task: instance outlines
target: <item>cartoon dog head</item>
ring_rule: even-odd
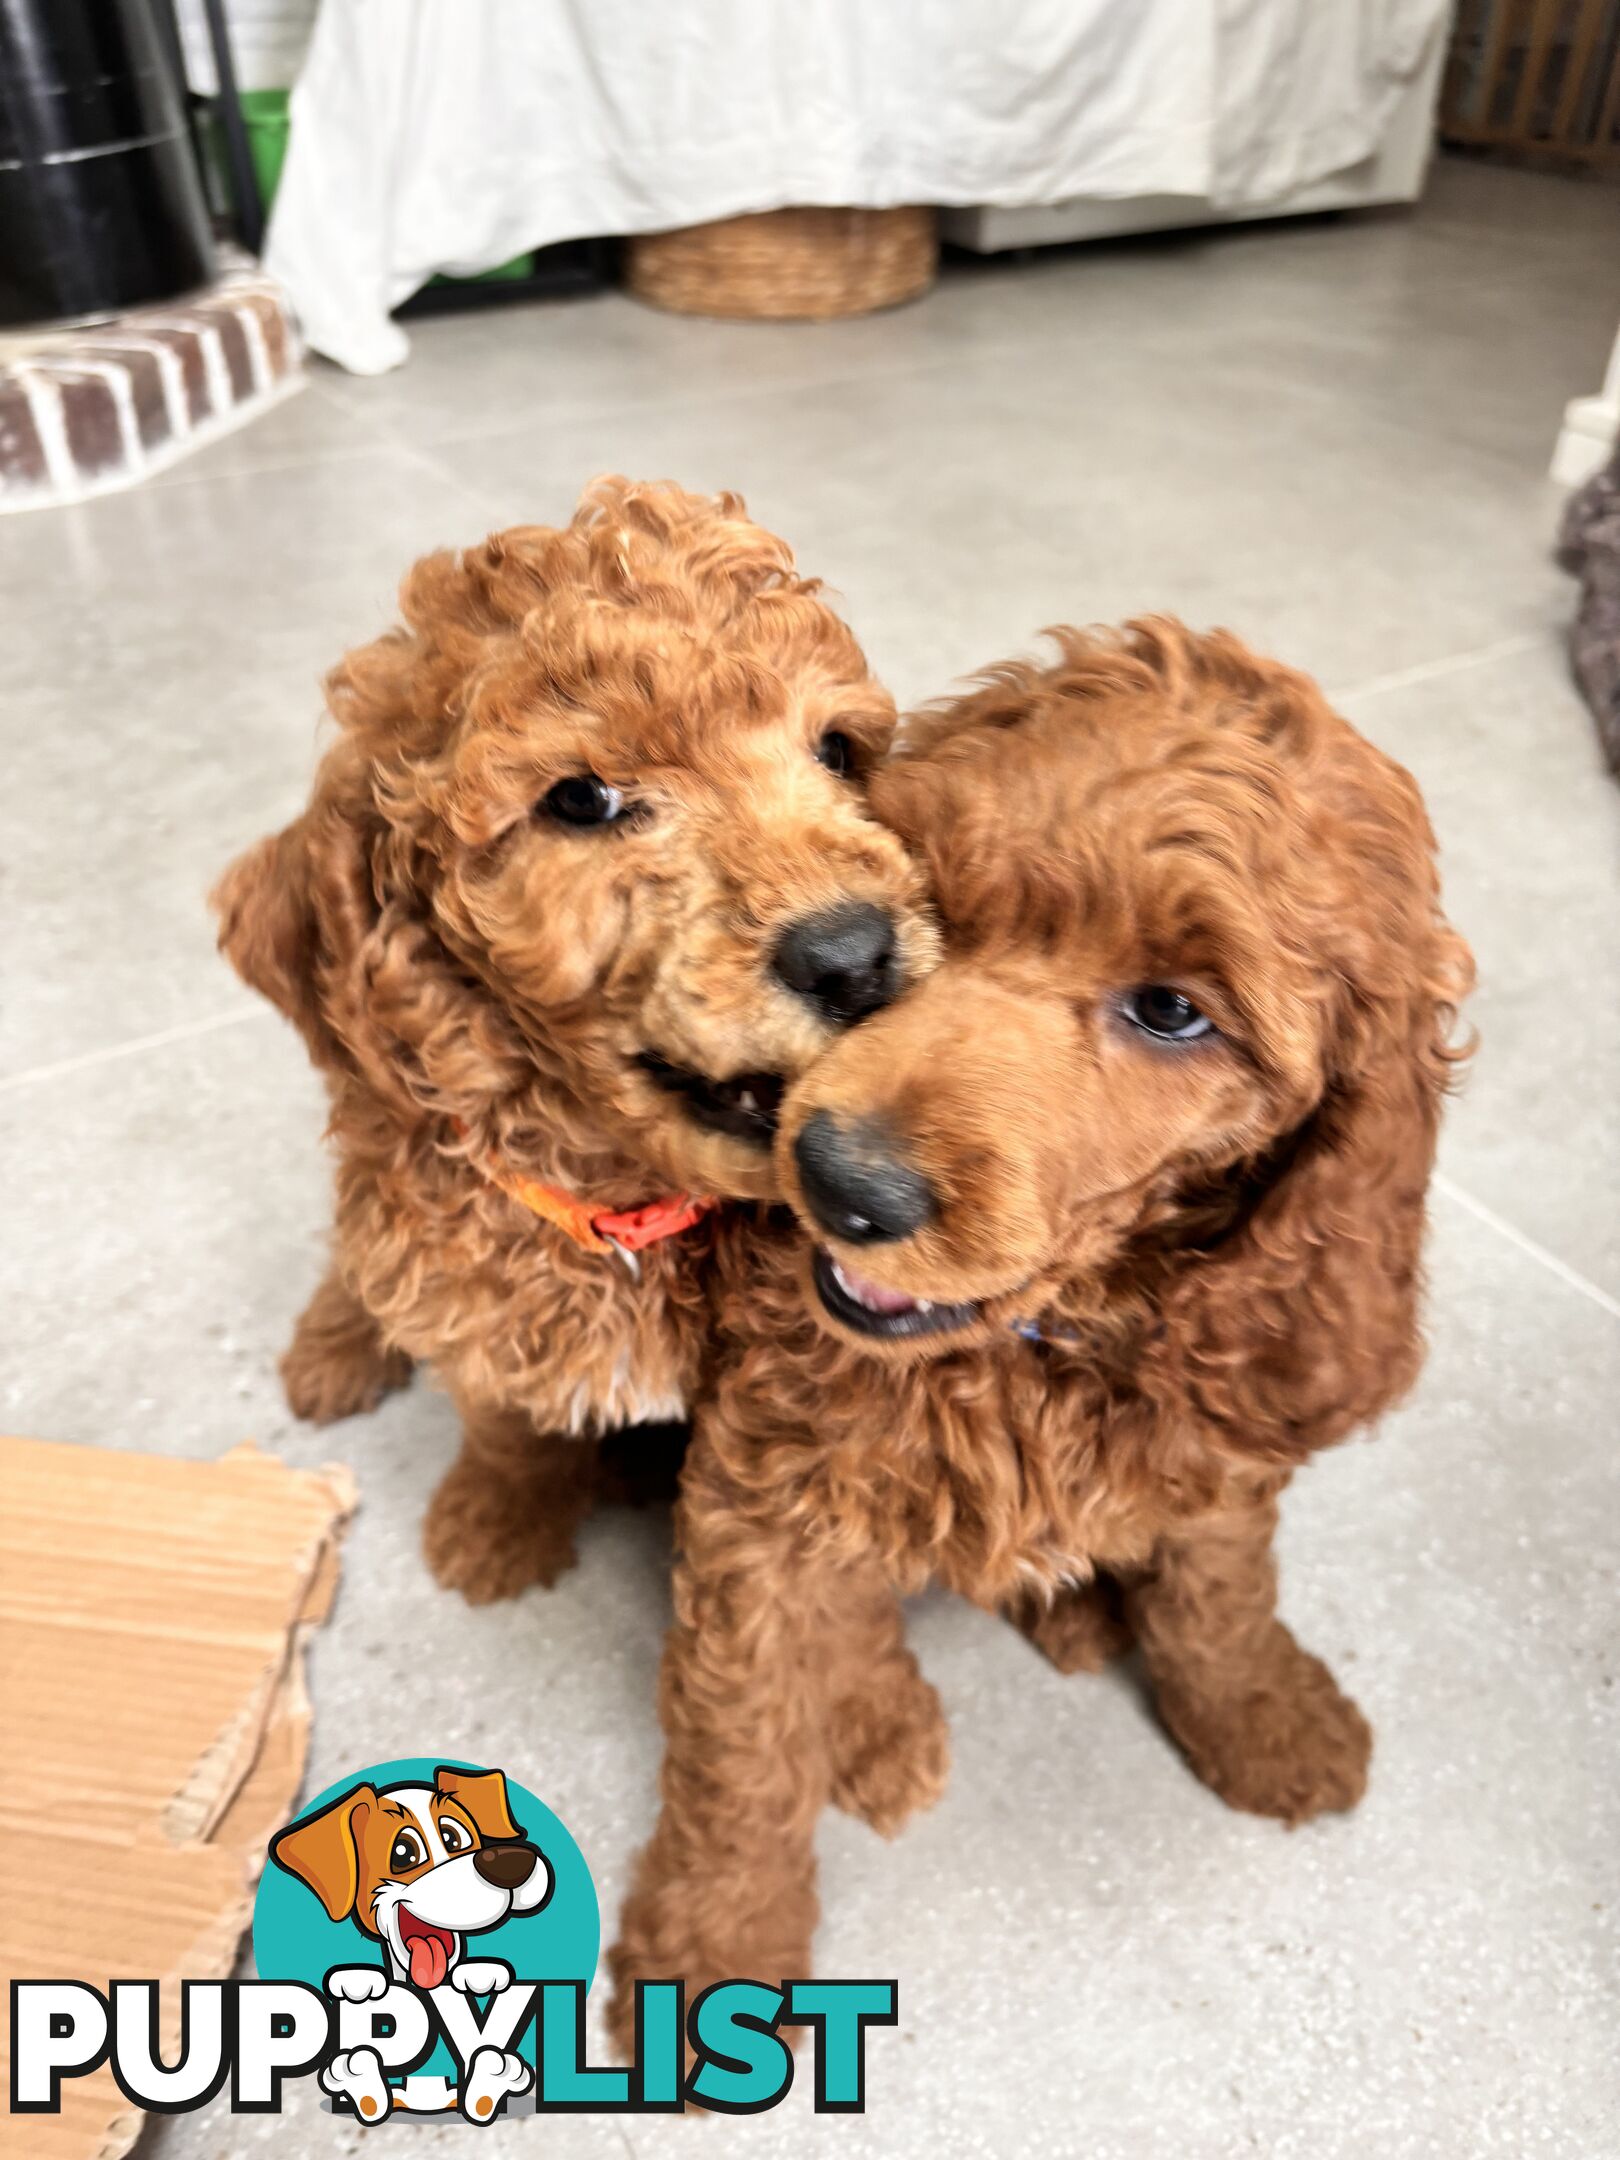
[[[438,1987],[461,1958],[465,1936],[494,1928],[513,1915],[539,1912],[555,1886],[552,1869],[512,1817],[504,1774],[439,1767],[431,1784],[359,1785],[315,1814],[282,1829],[271,1842],[270,1857],[313,1890],[333,1920],[348,1918],[383,1945],[391,1971],[423,1990]]]

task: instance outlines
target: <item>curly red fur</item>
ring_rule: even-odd
[[[709,1333],[703,1267],[729,1232],[723,1220],[643,1251],[635,1276],[610,1254],[576,1248],[492,1183],[486,1163],[617,1211],[678,1190],[750,1199],[775,1193],[768,1141],[706,1128],[644,1066],[647,1053],[711,1080],[799,1072],[828,1039],[830,1025],[772,972],[784,925],[854,897],[891,914],[904,967],[920,972],[935,949],[916,867],[866,810],[863,787],[818,763],[817,743],[835,728],[870,768],[888,741],[894,711],[847,628],[737,500],[610,480],[591,488],[566,529],[520,528],[418,563],[403,583],[401,626],[342,661],[327,686],[338,730],[303,816],[232,866],[216,893],[221,945],[242,975],[296,1021],[328,1085],[337,1174],[333,1262],[283,1365],[293,1409],[320,1419],[367,1407],[422,1359],[457,1399],[465,1444],[430,1513],[426,1549],[437,1576],[478,1598],[509,1593],[568,1564],[574,1527],[600,1486],[589,1443],[610,1427],[679,1417],[697,1386]],[[589,771],[624,798],[616,824],[574,829],[545,812],[553,784]]]
[[[1371,1743],[1362,1715],[1278,1619],[1271,1545],[1278,1496],[1294,1466],[1398,1400],[1417,1373],[1424,1194],[1470,959],[1439,913],[1431,834],[1413,781],[1330,711],[1314,684],[1240,646],[1154,619],[1113,637],[1062,631],[1054,664],[995,669],[975,694],[920,716],[874,790],[875,808],[927,862],[945,931],[944,964],[909,995],[834,1046],[789,1097],[777,1153],[806,1229],[775,1223],[723,1299],[721,1368],[686,1467],[674,1622],[663,1671],[664,1801],[612,1954],[623,2035],[635,1979],[805,1972],[816,1910],[811,1838],[857,1687],[913,1688],[894,1599],[931,1581],[1015,1614],[1066,1668],[1093,1666],[1134,1633],[1163,1720],[1197,1774],[1230,1803],[1295,1822],[1359,1798]],[[884,1146],[927,1179],[935,1210],[910,1237],[829,1250],[886,1289],[969,1308],[947,1334],[881,1342],[840,1323],[814,1288],[808,1246],[825,1236],[796,1177],[794,1139],[815,1112]],[[1218,1030],[1180,1049],[1147,1039],[1129,1020],[1127,992],[1160,981],[1185,989]],[[887,1821],[938,1791],[944,1758],[934,1733],[886,1763]]]

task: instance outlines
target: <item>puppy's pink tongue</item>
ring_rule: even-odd
[[[906,1293],[886,1288],[857,1273],[845,1264],[834,1261],[834,1273],[844,1290],[866,1309],[881,1315],[909,1313],[917,1307],[918,1299]]]
[[[417,1935],[411,1939],[409,1947],[410,1979],[418,1989],[431,1990],[443,1983],[448,1967],[448,1954],[443,1940],[438,1936]]]

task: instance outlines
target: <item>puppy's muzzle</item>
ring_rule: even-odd
[[[938,1214],[937,1198],[929,1182],[876,1127],[863,1120],[841,1127],[826,1110],[817,1110],[806,1121],[793,1146],[799,1184],[809,1212],[828,1235],[846,1244],[864,1245],[900,1241],[917,1233]]]
[[[500,1889],[514,1891],[528,1881],[534,1870],[538,1856],[536,1849],[521,1842],[481,1847],[473,1856],[473,1866],[482,1879]]]
[[[849,1026],[890,1004],[899,990],[900,970],[895,920],[887,911],[870,902],[850,901],[790,924],[780,937],[771,962],[776,978],[835,1026]]]

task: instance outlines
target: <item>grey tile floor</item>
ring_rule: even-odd
[[[818,2121],[800,2092],[778,2114],[740,2123],[513,2122],[505,2146],[567,2155],[814,2154],[1088,2155],[1088,2160],[1611,2154],[1620,2144],[1616,1914],[1620,1909],[1620,1117],[1620,794],[1605,780],[1561,653],[1571,591],[1547,557],[1557,500],[1541,477],[1564,399],[1596,387],[1620,308],[1620,192],[1445,164],[1421,210],[958,267],[916,308],[842,327],[731,327],[657,317],[618,297],[420,325],[410,367],[372,384],[320,372],[304,396],[142,492],[0,526],[5,789],[0,797],[0,1114],[5,1171],[0,1406],[12,1428],[106,1445],[211,1455],[248,1433],[299,1462],[346,1457],[363,1490],[340,1605],[314,1656],[313,1783],[412,1743],[509,1760],[547,1792],[595,1864],[608,1923],[653,1807],[652,1686],[665,1607],[666,1533],[648,1519],[603,1519],[563,1588],[475,1615],[433,1588],[416,1558],[416,1522],[453,1442],[448,1408],[426,1386],[324,1435],[289,1421],[272,1365],[318,1266],[325,1206],[320,1099],[295,1040],[216,961],[201,896],[232,851],[296,810],[312,765],[321,667],[385,620],[396,575],[414,552],[518,519],[555,519],[600,468],[738,486],[831,582],[903,699],[1028,643],[1043,623],[1161,607],[1229,625],[1321,675],[1356,721],[1419,774],[1441,835],[1451,911],[1478,949],[1480,1059],[1447,1130],[1434,1212],[1432,1361],[1416,1397],[1378,1436],[1315,1464],[1289,1499],[1283,1544],[1287,1611],[1353,1683],[1380,1733],[1372,1791],[1358,1815],[1290,1835],[1226,1812],[1179,1767],[1125,1675],[1063,1682],[1003,1628],[945,1600],[922,1603],[914,1633],[953,1715],[957,1767],[948,1799],[892,1848],[840,1817],[825,1824],[823,1970],[900,1975],[905,2029],[874,2042],[867,2117]],[[355,2136],[303,2112],[288,2123],[194,2118],[150,2137],[161,2160],[352,2150]]]

